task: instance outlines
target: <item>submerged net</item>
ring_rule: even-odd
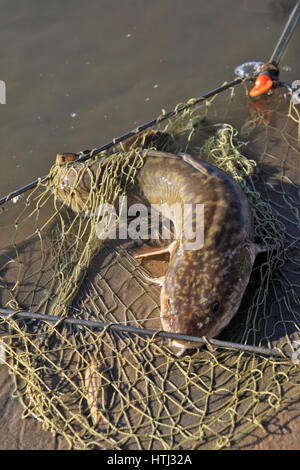
[[[286,353],[295,351],[295,341],[300,339],[299,266],[299,185],[300,123],[299,114],[286,88],[277,88],[271,95],[254,102],[249,100],[247,84],[243,82],[209,99],[179,107],[172,117],[158,119],[145,137],[137,135],[129,147],[115,145],[80,164],[75,173],[73,163],[59,164],[58,159],[46,177],[35,188],[5,203],[0,216],[1,234],[0,273],[1,307],[13,312],[0,321],[1,339],[6,351],[6,361],[14,377],[17,394],[24,405],[24,417],[31,415],[41,421],[44,429],[63,435],[71,447],[112,449],[196,449],[206,446],[220,448],[236,442],[256,427],[263,429],[269,418],[282,407],[298,401],[300,389],[299,366]],[[235,178],[246,193],[253,212],[256,241],[273,249],[258,256],[248,286],[238,313],[221,335],[221,339],[244,344],[277,348],[283,355],[277,358],[231,349],[202,347],[181,357],[174,355],[167,342],[157,336],[134,335],[124,332],[65,323],[62,318],[100,321],[161,330],[159,288],[146,280],[145,271],[155,277],[166,271],[167,260],[136,261],[132,254],[138,242],[134,240],[103,240],[99,235],[99,205],[105,203],[118,204],[119,197],[135,192],[135,176],[145,161],[145,148],[188,153],[217,165]],[[19,310],[58,317],[58,322],[17,318]],[[96,173],[92,171],[95,160],[101,162]],[[62,173],[67,179],[67,187],[61,184]]]

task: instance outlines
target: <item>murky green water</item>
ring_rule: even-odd
[[[0,195],[2,196],[47,173],[58,152],[79,150],[99,146],[117,136],[158,115],[162,109],[171,110],[177,103],[202,94],[233,78],[236,65],[249,60],[268,60],[295,1],[257,0],[144,0],[69,0],[46,2],[35,0],[0,0],[0,79],[5,81],[7,89],[6,104],[0,106]],[[291,82],[300,78],[299,49],[300,25],[281,64],[292,69],[281,73],[281,79]]]

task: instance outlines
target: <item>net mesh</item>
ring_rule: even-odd
[[[285,405],[298,402],[300,387],[299,365],[283,353],[295,350],[295,341],[300,338],[299,277],[299,188],[300,118],[286,88],[276,88],[272,94],[254,102],[248,99],[248,83],[242,83],[195,105],[192,100],[166,120],[160,120],[145,134],[137,135],[130,148],[116,145],[79,165],[55,163],[48,174],[34,189],[5,203],[1,209],[0,295],[2,308],[58,316],[58,322],[18,319],[14,313],[0,321],[1,341],[6,353],[6,361],[13,375],[17,394],[24,406],[24,417],[32,416],[41,421],[44,429],[63,435],[72,448],[126,449],[198,449],[205,445],[218,448],[229,446],[257,427],[262,429],[270,417]],[[174,355],[167,342],[156,335],[149,337],[113,331],[107,327],[100,331],[85,326],[65,324],[60,317],[102,321],[161,330],[159,289],[144,277],[145,271],[156,277],[166,270],[166,260],[137,261],[132,255],[136,240],[102,240],[99,236],[99,205],[105,203],[118,204],[119,197],[135,191],[135,175],[145,160],[144,148],[188,153],[217,165],[235,178],[246,193],[253,212],[256,240],[273,248],[257,257],[249,283],[238,313],[220,337],[225,340],[278,349],[283,352],[282,358],[272,358],[239,350],[203,347],[180,357]],[[60,185],[62,173],[68,184]]]

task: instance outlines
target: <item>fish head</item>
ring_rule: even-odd
[[[228,251],[221,256],[211,252],[207,257],[199,252],[189,252],[175,260],[166,278],[161,291],[161,314],[163,329],[167,331],[199,337],[203,336],[210,338],[216,337],[228,324],[238,310],[250,277],[255,255],[252,243],[246,243]],[[174,341],[173,345],[183,347],[183,349],[199,347],[199,343],[191,343]]]

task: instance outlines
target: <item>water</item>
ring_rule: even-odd
[[[202,94],[233,78],[235,67],[244,61],[255,60],[266,61],[270,56],[295,1],[262,0],[187,0],[113,0],[71,0],[44,2],[37,0],[0,0],[0,79],[6,83],[6,104],[0,105],[0,195],[2,196],[47,173],[58,152],[73,152],[102,145],[113,138],[128,131],[158,115],[162,109],[171,110],[177,103]],[[289,70],[282,71],[281,79],[290,82],[300,78],[299,50],[300,25],[299,26],[281,63]]]

